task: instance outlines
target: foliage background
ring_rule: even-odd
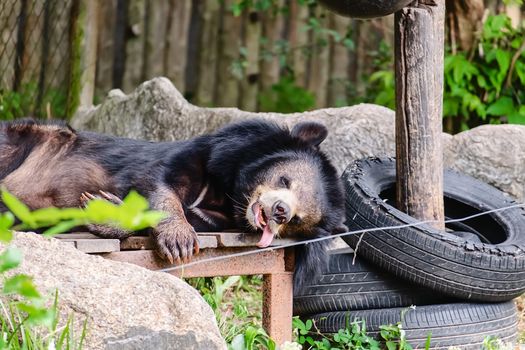
[[[87,33],[96,36],[96,68],[92,83],[95,90],[94,102],[99,103],[111,88],[120,88],[129,93],[143,81],[159,75],[167,76],[192,103],[205,106],[235,106],[246,110],[290,112],[368,102],[394,107],[393,40],[393,16],[364,21],[346,18],[327,12],[314,0],[185,0],[181,1],[115,0],[97,2],[98,24],[80,31],[84,18],[81,6],[85,0],[64,0],[59,7],[57,0],[4,0],[0,12],[0,120],[29,115],[69,118],[75,97],[82,88],[78,86],[79,44]],[[448,0],[445,72],[444,129],[454,133],[485,123],[525,123],[524,93],[525,89],[525,32],[522,0]],[[94,53],[85,51],[79,57]]]

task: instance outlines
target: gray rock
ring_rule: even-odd
[[[445,149],[444,165],[470,175],[491,184],[508,193],[520,201],[525,201],[525,126],[517,125],[484,125],[453,136]]]
[[[288,114],[272,113],[255,113],[243,111],[236,108],[201,108],[188,103],[167,78],[156,78],[142,84],[132,93],[126,96],[118,90],[113,90],[102,104],[97,107],[79,111],[72,121],[72,126],[77,129],[90,130],[121,136],[158,141],[182,140],[213,131],[229,123],[249,118],[260,118],[274,121],[279,124],[291,126],[300,121],[318,121],[326,125],[331,130],[327,139],[322,145],[341,172],[352,160],[366,156],[377,155],[390,155],[395,152],[393,123],[394,119],[394,112],[378,105],[362,104],[350,107],[321,109],[309,112]]]
[[[197,135],[211,132],[228,123],[244,119],[257,117],[274,121],[281,124],[290,126],[300,121],[318,121],[326,125],[329,130],[329,136],[322,146],[340,172],[356,159],[368,156],[393,156],[395,152],[395,115],[392,110],[375,105],[364,104],[348,107],[323,109],[302,113],[287,114],[271,113],[252,113],[233,108],[201,108],[188,103],[167,78],[156,78],[142,84],[131,94],[125,95],[119,90],[111,91],[104,103],[97,107],[79,112],[72,122],[73,126],[80,129],[87,129],[122,136],[160,141],[187,139]],[[525,127],[516,125],[498,126],[490,125],[481,127],[453,136],[443,133],[444,164],[492,184],[521,201],[525,201]]]
[[[49,239],[30,233],[17,233],[13,244],[20,248],[24,254],[23,265],[14,271],[33,276],[36,284],[41,292],[52,294],[58,289],[61,320],[65,320],[73,313],[75,322],[75,333],[79,335],[83,321],[87,319],[87,337],[85,341],[86,349],[109,349],[113,350],[144,349],[226,349],[226,345],[219,332],[213,312],[197,291],[181,280],[169,274],[151,271],[131,264],[116,262],[85,254],[55,239]]]

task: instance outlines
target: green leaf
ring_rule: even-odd
[[[396,350],[397,347],[395,342],[391,341],[387,341],[385,344],[388,350]]]
[[[495,102],[488,107],[487,111],[486,111],[488,115],[499,116],[504,116],[515,113],[515,111],[514,103],[511,97],[503,96]]]
[[[134,215],[138,213],[146,210],[149,208],[149,204],[145,198],[137,193],[137,192],[132,190],[124,199],[121,207],[125,209],[130,215]]]
[[[70,230],[75,227],[81,226],[83,222],[84,221],[74,220],[70,220],[68,221],[64,221],[59,223],[48,229],[43,232],[43,235],[49,237],[54,236],[58,234],[64,233]]]
[[[0,241],[6,243],[10,242],[12,239],[13,234],[11,228],[13,225],[15,220],[13,215],[9,212],[5,212],[7,213],[0,213]]]
[[[429,350],[431,345],[431,340],[432,334],[433,333],[429,332],[425,343],[425,350]]]
[[[28,298],[40,298],[40,295],[35,286],[31,277],[27,275],[22,274],[18,274],[9,278],[5,280],[3,290],[4,294],[15,294],[15,293]]]
[[[31,215],[31,213],[28,207],[14,196],[7,191],[4,188],[1,192],[2,201],[13,214],[24,223],[28,225],[32,228],[34,228],[35,224],[34,220]]]
[[[11,246],[6,249],[0,256],[0,274],[11,269],[15,268],[19,266],[21,262],[23,257],[21,251],[17,247]]]
[[[311,330],[311,329],[313,325],[313,323],[311,319],[308,319],[305,324],[306,330]]]
[[[28,317],[27,321],[32,324],[42,325],[52,329],[54,323],[56,319],[56,313],[54,309],[36,306],[37,305],[22,303],[18,303],[17,308],[21,311],[27,313]]]
[[[525,125],[525,113],[514,113],[507,116],[508,122],[511,124],[516,124]],[[524,108],[524,106],[521,107]]]
[[[505,76],[507,72],[510,65],[511,59],[511,53],[502,49],[497,49],[496,52],[496,59],[500,68],[500,72],[502,72]]]

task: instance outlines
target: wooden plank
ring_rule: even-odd
[[[119,243],[120,250],[149,250],[154,249],[154,244],[149,236],[130,236]],[[81,240],[82,241],[92,241],[94,245],[99,244],[103,245],[105,241],[114,241],[114,239],[110,239],[102,238],[91,233],[83,232],[77,232],[73,233],[58,234],[54,237],[63,241],[73,242]],[[218,239],[216,235],[210,235],[206,234],[202,235],[198,234],[199,244],[201,249],[210,248],[216,248],[218,245]]]
[[[55,236],[55,238],[59,239],[61,242],[74,245],[76,248],[85,253],[102,253],[115,252],[120,251],[120,241],[117,239],[103,239],[92,235],[88,233],[80,233],[74,234],[63,234]]]
[[[94,98],[95,88],[96,68],[97,54],[98,26],[98,1],[85,0],[81,0],[79,6],[79,13],[76,19],[77,22],[72,25],[74,35],[81,39],[73,38],[71,45],[72,52],[70,62],[70,66],[75,68],[70,70],[68,97],[68,113],[71,117],[79,106],[92,106]],[[76,40],[80,40],[80,45],[76,45]],[[74,97],[73,94],[79,94]],[[75,20],[72,16],[71,20]]]
[[[348,91],[347,86],[349,79],[349,73],[350,53],[347,47],[341,43],[331,42],[330,65],[330,79],[328,83],[328,89],[327,106],[342,106],[347,105],[348,100],[347,91]],[[329,26],[343,37],[344,37],[350,25],[350,21],[348,18],[340,16],[334,13],[330,13],[329,16],[331,25]]]
[[[241,94],[239,103],[239,107],[244,110],[251,111],[256,111],[258,106],[259,78],[260,71],[259,66],[259,58],[260,47],[259,42],[262,32],[262,28],[260,18],[260,14],[256,11],[252,11],[244,14],[243,22],[243,45],[246,49],[246,66],[243,78],[241,82]]]
[[[296,83],[302,87],[307,87],[307,58],[304,51],[308,43],[308,32],[304,29],[307,26],[309,15],[307,6],[300,5],[298,1],[291,1],[290,6],[290,14],[289,18],[290,22],[289,33],[289,42],[292,53],[292,66]]]
[[[278,82],[280,77],[280,69],[279,56],[275,50],[277,44],[282,38],[284,28],[285,16],[277,10],[273,11],[269,10],[262,13],[263,36],[266,40],[262,46],[261,59],[261,72],[260,87],[261,91],[266,91],[270,90],[272,86]],[[285,5],[284,0],[277,0],[275,5],[276,9],[281,9]]]
[[[420,220],[439,220],[434,226],[439,229],[444,229],[443,189],[443,172],[441,136],[442,128],[443,72],[444,38],[444,0],[437,0],[435,6],[421,5],[421,7],[407,7],[397,12],[395,16],[396,94],[396,147],[397,169],[397,208]]]
[[[239,100],[240,86],[239,76],[234,76],[231,67],[234,62],[239,59],[241,43],[241,17],[233,15],[231,7],[235,2],[235,0],[225,0],[222,10],[222,18],[221,28],[219,36],[219,54],[218,59],[217,82],[216,105],[223,107],[237,107]]]
[[[248,255],[209,262],[205,262],[185,268],[171,271],[170,273],[179,277],[189,278],[190,277],[208,277],[219,276],[242,275],[268,274],[281,272],[285,272],[285,254],[283,248],[271,251],[264,251]],[[160,260],[152,250],[137,250],[133,251],[124,251],[102,254],[103,257],[111,260],[132,263],[153,270],[169,267],[170,265],[164,261]],[[242,252],[257,250],[252,248],[222,248],[220,249],[204,249],[198,254],[193,257],[191,261],[197,261],[214,257],[224,256]]]
[[[164,58],[164,68],[165,76],[169,78],[180,92],[184,94],[185,88],[185,75],[187,60],[188,40],[190,20],[191,19],[192,1],[170,0],[170,7],[168,15],[168,24],[166,40],[166,46]]]
[[[144,81],[143,73],[145,42],[145,0],[128,0],[128,6],[127,27],[129,30],[127,37],[125,50],[126,60],[124,71],[122,87],[123,91],[130,94],[138,85]]]
[[[47,41],[48,51],[45,60],[44,74],[45,74],[44,86],[48,89],[51,87],[59,89],[62,93],[67,94],[66,90],[68,74],[67,64],[70,58],[69,37],[71,28],[70,25],[71,9],[73,5],[73,0],[66,0],[59,3],[57,1],[47,0],[45,6],[49,6],[49,20],[47,29],[49,38],[42,38]],[[44,98],[42,102],[44,109],[51,101]]]
[[[35,84],[38,80],[41,65],[43,40],[42,39],[44,16],[44,3],[41,1],[29,1],[28,6],[28,10],[25,22],[25,47],[24,54],[22,57],[22,68],[21,83],[22,88],[28,84]]]
[[[154,250],[155,248],[154,243],[150,237],[140,236],[131,236],[121,241],[120,246],[120,250]],[[204,235],[198,235],[199,247],[201,249],[214,248],[218,248],[218,240],[216,236]]]
[[[120,241],[117,239],[100,239],[96,240],[90,239],[77,239],[73,241],[77,249],[85,253],[103,253],[116,252],[120,251]]]
[[[73,233],[65,233],[54,236],[54,238],[66,240],[85,239],[104,239],[91,233],[85,232],[75,232]]]
[[[322,108],[327,106],[327,89],[330,69],[329,65],[330,61],[330,52],[329,43],[321,44],[316,37],[316,33],[312,32],[312,41],[315,43],[312,49],[312,53],[310,57],[309,65],[308,90],[314,93],[317,108]],[[322,7],[318,7],[316,10],[318,20],[322,28],[327,27],[328,21],[328,14],[326,9]]]
[[[198,77],[196,89],[195,103],[200,106],[212,106],[214,102],[217,66],[219,21],[220,3],[215,0],[204,0],[201,8],[202,28],[200,40],[200,47],[198,59]]]
[[[143,78],[146,80],[163,75],[164,60],[164,56],[166,44],[167,22],[167,14],[169,10],[169,2],[164,1],[146,0],[146,7],[145,40],[143,73]]]
[[[107,1],[100,1],[99,17],[98,44],[97,50],[98,54],[97,61],[95,92],[96,95],[103,98],[113,86],[113,74],[114,52],[114,41],[117,0],[109,0]]]

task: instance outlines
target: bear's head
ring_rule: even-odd
[[[344,224],[344,203],[341,183],[336,171],[327,158],[319,149],[319,145],[328,135],[327,129],[319,123],[304,122],[296,125],[288,134],[290,141],[286,143],[288,147],[277,149],[272,153],[262,155],[240,170],[240,182],[245,186],[240,191],[246,195],[247,204],[242,206],[243,212],[237,214],[254,230],[262,232],[258,247],[270,246],[274,237],[297,237],[314,238],[346,230]]]

